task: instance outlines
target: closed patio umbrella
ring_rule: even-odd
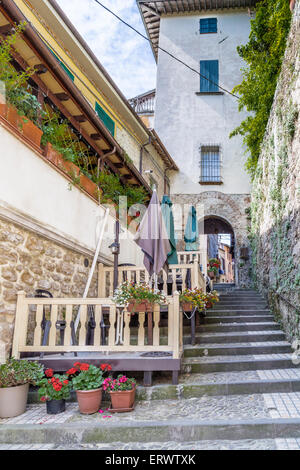
[[[194,206],[191,206],[189,213],[187,222],[184,235],[185,246],[185,250],[188,251],[198,251],[199,247],[199,233],[196,210]]]
[[[162,204],[161,208],[168,235],[171,248],[171,250],[168,254],[168,264],[178,264],[178,259],[176,247],[174,220],[172,208],[172,202],[169,197],[165,195],[162,200]]]
[[[171,251],[171,247],[167,231],[163,217],[159,201],[156,190],[154,188],[152,197],[147,210],[141,222],[134,239],[137,244],[142,250],[144,254],[144,264],[150,276],[154,275],[157,276],[162,268],[167,269],[168,265],[168,255]]]
[[[157,289],[157,277],[161,270],[168,268],[168,254],[171,250],[171,246],[169,240],[156,190],[154,188],[152,197],[146,212],[144,215],[134,239],[137,244],[142,250],[144,254],[144,264],[150,276],[153,276],[155,288]],[[153,328],[152,313],[148,311],[148,343],[149,345],[153,344]]]

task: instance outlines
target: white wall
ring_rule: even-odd
[[[73,186],[69,190],[69,181],[37,153],[29,148],[0,124],[0,215],[20,221],[29,227],[36,227],[42,233],[51,238],[78,249],[94,252],[99,234],[104,209],[79,189]],[[141,251],[132,240],[132,235],[129,234],[130,239],[122,241],[122,247],[120,259],[122,263],[129,262],[138,265],[141,261]],[[101,253],[103,260],[112,261],[112,257],[108,246],[114,241],[114,219],[110,217]]]
[[[245,157],[240,136],[229,139],[229,133],[245,118],[245,113],[238,112],[238,100],[228,94],[201,96],[195,94],[200,91],[200,77],[163,52],[159,50],[158,65],[155,121],[155,128],[181,171],[173,174],[171,190],[172,193],[196,194],[200,192],[215,190],[230,193],[241,194],[250,192],[249,178],[244,169]],[[219,60],[219,84],[230,91],[242,81],[240,69],[243,64],[236,50],[237,46],[247,42],[250,29],[250,18],[246,12],[223,12],[219,11],[204,15],[191,15],[162,17],[160,23],[160,46],[173,54],[200,72],[200,60]],[[200,145],[221,144],[223,185],[200,185]],[[218,34],[199,34],[199,20],[206,17],[218,19]],[[221,44],[218,43],[228,36]]]

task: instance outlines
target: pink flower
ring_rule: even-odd
[[[105,412],[101,409],[100,408],[99,413],[103,414],[101,413],[103,413]]]

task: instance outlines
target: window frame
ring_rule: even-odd
[[[223,184],[222,175],[222,155],[221,144],[204,144],[200,145],[200,178],[199,183],[203,185],[218,185]],[[210,153],[210,158],[218,154],[218,160],[210,159],[204,160],[204,154],[209,155]]]
[[[212,18],[201,18],[199,22],[199,32],[201,35],[204,34],[217,34],[218,32],[218,18],[214,17]],[[210,23],[210,21],[211,23],[213,19],[213,28]],[[204,26],[205,22],[207,22],[207,27]],[[214,29],[213,31],[208,29]],[[207,29],[207,31],[204,30]]]

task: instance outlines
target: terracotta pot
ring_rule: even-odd
[[[41,142],[41,138],[43,134],[43,131],[37,127],[34,123],[27,118],[25,117],[21,117],[20,120],[20,129],[23,135],[25,136],[33,143],[37,146],[40,147]]]
[[[210,279],[214,279],[215,277],[215,273],[212,271],[208,271],[208,277],[209,275]]]
[[[118,391],[114,392],[110,391],[111,403],[112,408],[115,409],[129,409],[133,407],[135,399],[136,388],[135,387],[131,390],[127,391]]]
[[[58,166],[59,161],[61,161],[62,157],[60,153],[53,148],[52,144],[48,142],[45,147],[44,152],[44,156],[52,163],[57,166]]]
[[[61,413],[65,411],[65,400],[63,399],[59,400],[51,400],[46,402],[47,414],[57,414]]]
[[[11,418],[23,414],[26,410],[27,399],[28,397],[29,383],[24,385],[14,387],[0,388],[0,418]]]
[[[100,407],[102,400],[102,388],[97,388],[99,389],[85,391],[77,390],[76,392],[80,413],[85,414],[93,414],[97,412],[100,408]]]
[[[290,0],[290,10],[293,11],[296,3],[296,0]]]
[[[192,303],[186,302],[182,302],[182,309],[186,312],[192,312],[194,308],[194,305]]]
[[[21,117],[18,113],[16,108],[12,106],[7,105],[7,109],[6,118],[18,131],[21,131]]]
[[[87,177],[85,175],[81,174],[80,177],[80,185],[93,197],[95,197],[97,193],[98,186],[92,181]]]
[[[212,302],[207,302],[206,305],[207,310],[208,309],[213,307],[213,306]]]
[[[131,301],[128,306],[127,309],[130,313],[139,313],[152,312],[153,310],[153,305],[149,302],[145,300],[143,301],[133,300],[135,301]]]

